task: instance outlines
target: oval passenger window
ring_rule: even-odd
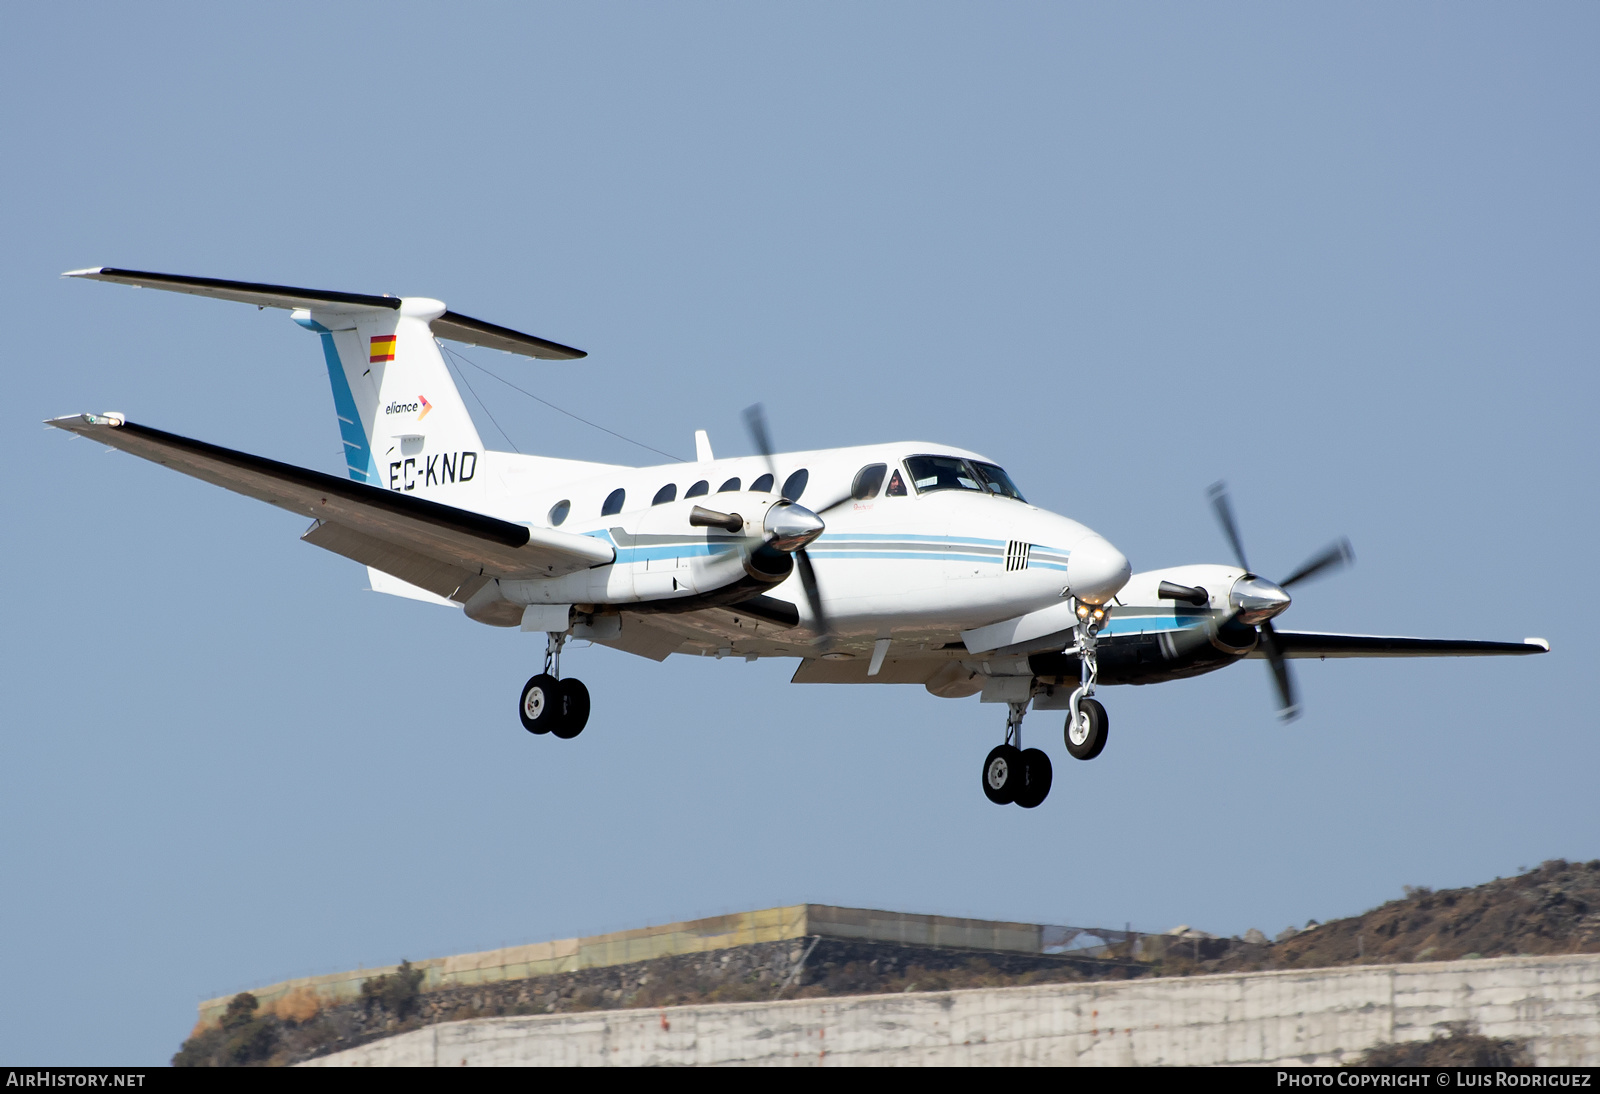
[[[676,485],[669,483],[661,488],[656,494],[652,501],[652,505],[659,505],[676,501],[677,491]]]
[[[718,493],[725,492],[738,491],[741,487],[741,480],[737,476],[726,481],[719,489]]]
[[[570,500],[562,500],[552,507],[549,513],[549,522],[553,527],[561,525],[567,518],[570,512],[571,505]]]
[[[771,492],[774,482],[774,476],[769,473],[761,476],[752,482],[749,489],[753,492]]]
[[[785,480],[782,491],[782,496],[791,501],[798,501],[806,488],[808,481],[808,472],[805,468],[796,471]]]
[[[608,495],[602,507],[601,516],[607,516],[617,514],[622,510],[625,499],[625,492],[624,488],[618,488]]]
[[[709,483],[705,480],[700,480],[689,487],[685,494],[685,498],[692,498],[706,495],[709,491]]]
[[[887,465],[882,463],[867,465],[859,471],[853,482],[851,496],[859,501],[875,498],[882,486],[887,470]]]

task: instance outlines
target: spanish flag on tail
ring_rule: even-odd
[[[369,363],[376,363],[393,361],[395,356],[396,335],[391,334],[371,336]]]

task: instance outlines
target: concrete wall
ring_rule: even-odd
[[[421,989],[426,991],[550,975],[680,955],[814,936],[991,951],[1038,953],[1048,949],[1046,933],[1071,930],[1030,924],[964,919],[806,904],[733,914],[588,937],[539,943],[413,962],[425,974]],[[251,991],[266,1011],[292,1014],[359,998],[364,981],[394,971],[399,966],[383,966],[284,981]],[[198,1014],[202,1023],[219,1021],[232,995],[202,1001]]]
[[[1375,1043],[1426,1039],[1446,1023],[1466,1021],[1485,1036],[1526,1040],[1540,1065],[1600,1065],[1600,955],[1514,958],[876,996],[474,1020],[428,1027],[312,1061],[323,1066],[848,1064],[855,1065],[1082,1065],[1333,1064],[1350,1061]]]

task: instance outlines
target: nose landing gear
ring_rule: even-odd
[[[548,733],[563,739],[575,738],[585,728],[590,712],[590,699],[587,687],[575,678],[559,679],[559,656],[566,636],[559,632],[550,632],[548,640],[544,671],[530,678],[524,686],[519,701],[519,716],[523,726],[528,732],[541,735]]]

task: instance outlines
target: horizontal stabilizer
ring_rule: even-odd
[[[321,522],[304,537],[319,546],[383,569],[431,591],[454,590],[454,575],[524,578],[547,578],[611,563],[615,550],[599,539],[524,525],[187,438],[109,416],[85,415],[57,418],[46,423]]]
[[[68,271],[64,276],[104,281],[289,310],[318,307],[335,307],[400,309],[400,296],[361,294],[104,267]],[[570,360],[586,357],[584,351],[447,310],[429,325],[436,337],[541,359]]]
[[[1540,654],[1549,651],[1549,643],[1543,639],[1529,638],[1519,642],[1437,639],[1391,636],[1353,635],[1275,630],[1276,639],[1287,658],[1452,657]],[[1259,648],[1248,657],[1260,659],[1266,654]]]

